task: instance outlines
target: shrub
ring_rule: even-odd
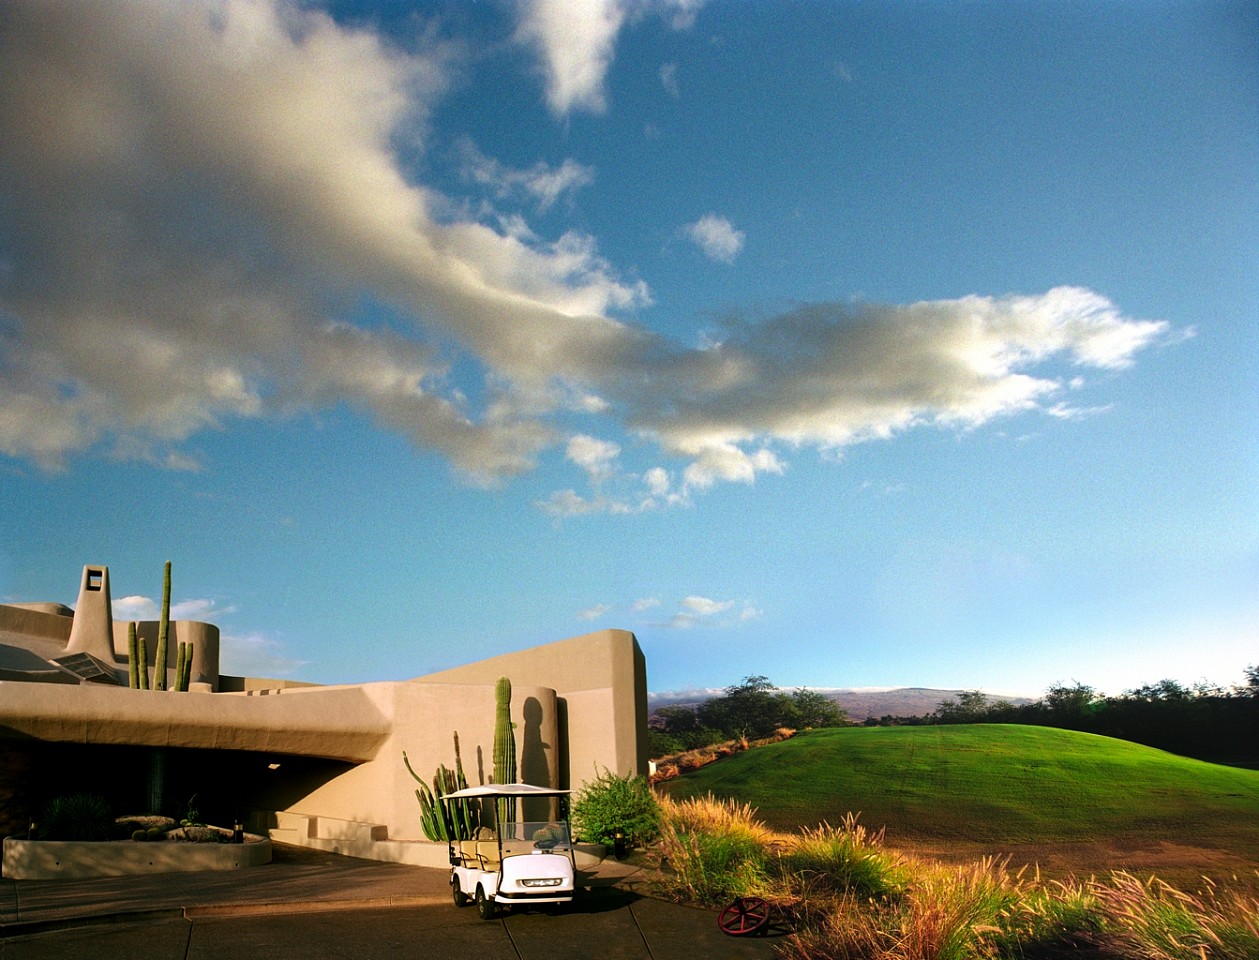
[[[752,895],[778,899],[784,893],[772,876],[770,846],[775,837],[755,816],[755,810],[748,805],[710,796],[680,801],[664,799],[661,804],[663,819],[660,850],[666,866],[661,883],[662,891],[676,899],[712,905],[723,904],[737,897]]]
[[[658,836],[660,825],[660,808],[648,782],[644,777],[619,776],[606,769],[595,780],[587,783],[578,794],[572,806],[572,819],[575,832],[580,839],[610,845],[614,843],[616,833],[620,831],[629,843],[639,845],[649,843]]]
[[[110,839],[114,832],[114,817],[109,802],[100,795],[84,793],[55,797],[46,805],[38,834],[43,840],[94,841]]]
[[[871,832],[858,823],[855,815],[849,814],[839,828],[824,823],[814,830],[804,830],[792,840],[779,862],[784,871],[797,874],[817,891],[824,890],[833,895],[848,893],[867,899],[895,897],[904,892],[909,876],[908,868],[903,858],[882,848],[883,831]]]

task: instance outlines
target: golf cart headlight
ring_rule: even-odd
[[[559,886],[562,882],[560,878],[541,878],[539,879],[525,879],[520,882],[524,887],[548,887]]]

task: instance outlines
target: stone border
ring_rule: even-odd
[[[170,840],[143,842],[128,840],[92,842],[30,840],[19,837],[6,837],[3,842],[3,877],[16,880],[63,879],[82,879],[172,872],[223,871],[267,864],[273,859],[271,839],[247,833],[244,844],[179,842]]]

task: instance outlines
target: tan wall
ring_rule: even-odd
[[[492,683],[500,676],[508,676],[514,684],[544,684],[554,688],[560,700],[561,740],[567,742],[567,756],[561,758],[560,785],[577,789],[605,767],[621,775],[647,775],[646,723],[647,719],[647,688],[645,659],[632,632],[620,630],[606,630],[495,657],[418,678],[413,683],[450,682]]]
[[[391,732],[371,761],[356,766],[312,791],[287,809],[305,815],[387,825],[390,839],[423,839],[419,805],[414,793],[418,786],[402,762],[404,750],[414,770],[430,784],[439,763],[455,770],[453,734],[458,732],[465,775],[470,785],[492,782],[495,708],[493,684],[419,684],[402,682],[369,684],[363,687],[382,714],[391,718]],[[549,688],[513,684],[511,711],[516,736],[518,781],[528,771],[532,782],[548,787],[558,780],[558,730],[555,692]]]
[[[36,604],[28,605],[0,605],[0,633],[9,633],[20,636],[28,636],[60,641],[63,647],[68,642],[73,621],[71,616],[50,612],[48,608],[54,605]]]
[[[161,746],[275,752],[360,762],[374,758],[390,734],[390,722],[363,686],[348,686],[289,691],[273,696],[139,690],[94,684],[68,685],[3,681],[0,685],[0,730],[3,736],[19,736],[54,742],[109,745]]]

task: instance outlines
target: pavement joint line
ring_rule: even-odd
[[[93,913],[70,917],[61,917],[0,923],[0,941],[36,935],[46,932],[95,926],[177,919],[185,919],[182,908],[170,907],[133,910],[119,910],[101,913]]]
[[[270,902],[187,906],[182,909],[182,914],[186,919],[225,917],[256,916],[260,915],[327,912],[367,909],[414,907],[440,905],[449,902],[449,895],[425,895],[380,897],[349,900],[278,901]]]

